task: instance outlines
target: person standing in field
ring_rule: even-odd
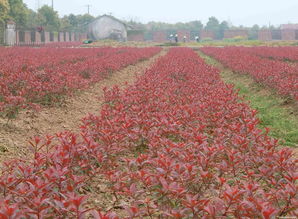
[[[175,34],[175,42],[178,43],[178,34]]]
[[[183,42],[186,43],[186,41],[187,37],[185,35],[183,38]]]
[[[199,36],[196,36],[195,39],[197,43],[198,41],[198,44],[200,40]]]
[[[170,41],[172,44],[173,38],[174,37],[172,33],[170,36]]]

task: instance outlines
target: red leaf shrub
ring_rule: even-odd
[[[161,48],[106,48],[94,49],[72,48],[19,48],[16,47],[12,48],[1,48],[0,63],[1,67],[0,72],[0,113],[6,112],[15,111],[19,108],[31,107],[35,103],[52,104],[60,99],[61,95],[70,94],[75,90],[86,88],[91,84],[99,81],[108,76],[111,72],[119,70],[127,65],[134,64],[140,60],[149,58],[159,52]]]
[[[213,47],[208,47],[200,49],[202,52],[213,57],[223,63],[227,67],[238,73],[243,74],[248,74],[252,76],[256,81],[264,84],[272,88],[277,90],[281,95],[290,96],[298,101],[298,66],[292,66],[285,62],[277,60],[272,60],[260,57],[259,55],[264,55],[263,50],[269,56],[269,51],[273,50],[272,53],[273,56],[278,56],[276,55],[277,48],[273,49],[254,48],[234,47],[217,48]],[[280,55],[281,58],[285,55]],[[287,51],[284,49],[280,51]]]
[[[189,48],[176,48],[160,59],[132,86],[121,92],[117,87],[105,91],[105,103],[99,115],[90,115],[82,120],[81,137],[68,133],[59,134],[54,144],[51,136],[44,139],[35,138],[31,143],[34,153],[34,159],[29,161],[13,161],[6,164],[0,179],[1,204],[0,213],[5,216],[14,214],[18,217],[62,217],[83,218],[91,215],[95,218],[119,218],[112,212],[103,213],[97,209],[88,209],[84,203],[86,197],[80,193],[84,186],[97,177],[106,177],[111,193],[128,201],[120,206],[125,210],[128,218],[162,217],[179,218],[270,218],[280,216],[297,216],[298,201],[297,194],[297,160],[292,156],[292,152],[289,148],[277,149],[278,142],[256,127],[259,122],[256,116],[256,112],[240,101],[232,86],[224,84],[220,78],[218,69],[207,65]]]
[[[259,47],[246,47],[245,49],[253,54],[255,54],[265,58],[275,59],[283,61],[291,61],[295,62],[298,61],[298,48],[297,46],[293,46],[275,47],[268,47],[263,46]]]

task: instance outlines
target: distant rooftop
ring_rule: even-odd
[[[281,29],[287,29],[298,30],[298,24],[282,24],[281,27]]]

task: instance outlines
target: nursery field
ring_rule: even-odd
[[[298,159],[295,153],[298,142],[294,135],[298,130],[297,108],[298,96],[298,60],[296,47],[223,47],[202,47],[199,52],[189,48],[132,47],[68,48],[0,48],[0,150],[2,145],[1,138],[19,142],[14,136],[21,136],[15,128],[28,113],[35,120],[41,115],[55,116],[43,126],[61,127],[57,133],[32,132],[32,136],[25,135],[27,144],[17,145],[19,149],[26,147],[25,156],[13,156],[5,159],[10,150],[9,145],[0,151],[2,161],[0,175],[0,218],[93,218],[97,219],[140,218],[298,218]],[[227,81],[227,75],[222,68],[227,68],[231,78],[241,75],[251,79],[250,88],[254,83],[289,105],[294,138],[285,139],[285,135],[271,135],[270,127],[264,126],[263,115],[255,106],[256,99],[245,100],[240,93],[246,86],[233,81]],[[78,123],[69,123],[66,111],[71,112],[72,117],[77,117]],[[77,102],[76,107],[70,104],[69,99]],[[287,119],[287,111],[280,120]],[[55,117],[59,117],[59,122],[53,123]],[[262,99],[257,104],[268,103]],[[247,96],[253,91],[247,88]],[[61,116],[61,108],[67,109]],[[290,148],[283,142],[290,142]],[[284,125],[278,129],[286,129]]]

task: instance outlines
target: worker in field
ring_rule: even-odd
[[[174,37],[173,34],[170,34],[170,42],[172,43]]]
[[[199,36],[195,36],[195,38],[196,42],[199,42]]]
[[[183,38],[183,42],[186,43],[187,37],[185,35]]]
[[[178,43],[178,34],[175,34],[175,42]]]

